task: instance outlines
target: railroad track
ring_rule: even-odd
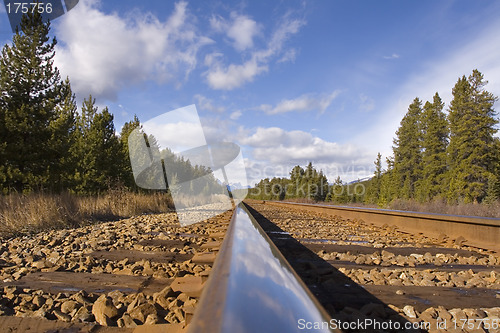
[[[500,332],[500,259],[495,252],[467,246],[466,240],[440,239],[399,231],[396,226],[371,224],[366,215],[364,220],[342,216],[336,211],[309,205],[288,205],[249,201],[228,212],[191,227],[179,227],[173,213],[154,216],[149,215],[77,229],[57,231],[3,241],[0,250],[0,275],[3,281],[0,296],[0,328],[4,331],[44,331],[58,329],[76,329],[80,331],[179,332],[252,332],[335,331],[338,326],[344,331],[400,331],[404,327],[421,327],[430,331]]]
[[[247,201],[249,209],[295,270],[329,313],[336,321],[345,323],[368,320],[377,320],[381,323],[405,322],[430,325],[430,331],[437,332],[439,323],[442,332],[500,332],[500,257],[493,251],[469,246],[463,241],[457,242],[451,238],[435,237],[401,231],[387,218],[383,224],[378,221],[379,216],[372,222],[366,213],[363,220],[356,218],[346,218],[343,210],[327,207],[256,201]]]
[[[461,245],[473,246],[479,248],[492,250],[498,253],[500,252],[500,219],[496,218],[491,218],[437,214],[381,209],[352,207],[327,205],[290,203],[278,202],[268,202],[268,204],[290,207],[295,206],[307,211],[322,213],[329,215],[336,215],[351,219],[365,220],[377,225],[388,225],[395,226],[401,231],[417,234],[422,234],[442,240],[452,240]]]

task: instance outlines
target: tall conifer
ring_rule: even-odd
[[[62,155],[66,152],[66,147],[53,145],[61,142],[72,126],[72,108],[67,105],[67,98],[72,95],[69,84],[61,82],[58,69],[53,65],[53,58],[55,53],[56,39],[49,39],[50,23],[43,24],[41,14],[34,12],[23,16],[20,26],[21,30],[14,35],[12,44],[7,44],[3,47],[0,59],[0,158],[1,186],[4,192],[9,190],[24,191],[56,187],[54,173],[61,172],[58,166]]]
[[[448,141],[448,126],[446,116],[443,111],[444,104],[437,92],[433,98],[433,103],[426,102],[423,108],[422,121],[422,155],[423,173],[417,196],[421,201],[427,201],[442,193],[445,185],[444,177],[447,169],[446,152]]]
[[[406,114],[401,121],[399,129],[397,130],[393,148],[394,154],[394,167],[393,174],[398,190],[398,197],[406,199],[413,198],[415,193],[415,189],[418,182],[422,177],[422,161],[421,146],[422,142],[421,127],[421,120],[422,108],[420,99],[417,96],[410,105]]]
[[[491,178],[496,177],[495,173],[498,163],[498,157],[494,135],[498,131],[495,127],[498,122],[493,106],[497,98],[491,93],[483,89],[487,82],[478,70],[474,70],[468,78],[464,76],[458,80],[453,89],[453,98],[449,110],[450,136],[450,143],[448,147],[448,161],[449,165],[448,178],[449,184],[448,197],[450,201],[462,200],[466,202],[479,202],[486,197],[488,186],[488,182],[492,182]]]

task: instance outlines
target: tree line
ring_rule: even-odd
[[[294,167],[290,173],[290,178],[263,179],[248,193],[251,198],[270,200],[302,198],[339,203],[360,203],[377,204],[384,207],[396,199],[413,200],[424,203],[437,199],[444,200],[450,204],[463,203],[490,203],[500,199],[500,139],[494,136],[497,131],[498,119],[493,107],[498,98],[484,88],[487,82],[481,72],[473,70],[472,75],[460,77],[452,90],[453,98],[447,110],[438,93],[433,96],[433,100],[424,103],[417,97],[413,100],[401,122],[393,141],[393,155],[386,158],[387,169],[383,168],[382,154],[376,155],[374,175],[369,181],[347,184],[337,177],[331,186],[322,171],[317,172],[310,162],[305,170],[299,166]]]
[[[328,195],[329,187],[327,178],[320,169],[318,172],[311,162],[304,168],[298,165],[293,168],[290,172],[290,178],[285,178],[275,177],[271,179],[267,178],[263,179],[253,188],[249,189],[248,197],[256,199],[271,200],[281,200],[293,198],[304,198],[319,201],[324,201]]]
[[[439,198],[451,204],[459,203],[488,202],[496,201],[500,195],[500,140],[495,135],[498,123],[497,114],[493,107],[498,98],[484,88],[487,83],[482,73],[475,69],[468,77],[464,75],[459,78],[452,90],[452,100],[445,114],[444,105],[438,93],[434,95],[432,102],[428,101],[424,103],[417,97],[413,100],[401,122],[393,142],[393,155],[387,158],[387,169],[383,171],[380,153],[375,162],[376,171],[368,189],[366,201],[384,206],[394,199],[411,199],[421,202],[427,202]]]
[[[131,132],[141,126],[138,117],[124,124],[118,136],[113,123],[114,117],[107,107],[99,111],[96,101],[90,94],[83,102],[79,112],[69,79],[62,80],[59,71],[54,65],[56,38],[49,38],[50,23],[43,23],[41,15],[35,12],[23,16],[19,30],[14,34],[12,44],[4,45],[0,58],[0,193],[28,193],[42,191],[53,193],[68,191],[75,194],[90,195],[99,194],[118,184],[133,190],[137,190],[132,173],[128,149],[128,138]],[[179,172],[180,180],[193,179],[207,174],[210,170],[201,166],[193,166],[167,149],[162,149],[160,156]],[[150,147],[159,148],[154,137],[148,136]],[[193,192],[210,192],[211,188],[193,189]],[[205,187],[214,185],[215,180],[209,180]]]

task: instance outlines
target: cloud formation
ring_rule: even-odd
[[[253,40],[256,35],[258,35],[261,29],[257,22],[245,15],[239,15],[232,11],[231,16],[231,21],[229,22],[218,16],[213,16],[210,20],[210,24],[213,29],[218,32],[223,32],[232,40],[233,46],[236,50],[241,51],[253,47]]]
[[[359,97],[360,103],[360,107],[358,108],[362,111],[366,111],[367,112],[373,110],[375,107],[375,103],[374,99],[364,94],[360,94]]]
[[[252,135],[239,139],[240,143],[253,147],[253,156],[259,160],[267,160],[273,163],[298,162],[310,161],[327,162],[348,162],[359,159],[363,154],[359,148],[349,144],[342,144],[326,141],[307,132],[297,130],[289,131],[276,127],[263,128],[259,126]]]
[[[242,114],[243,113],[239,110],[232,112],[230,116],[231,121],[232,120],[236,120],[240,118]]]
[[[191,16],[184,1],[176,3],[173,13],[163,22],[152,14],[135,13],[123,19],[116,13],[106,14],[99,10],[99,0],[82,0],[72,11],[62,17],[55,26],[55,32],[61,42],[57,47],[55,61],[64,76],[68,75],[77,94],[87,95],[91,93],[96,97],[111,100],[116,99],[118,92],[128,85],[140,83],[151,79],[160,82],[172,81],[179,83],[186,79],[197,64],[197,55],[202,46],[212,43],[214,41],[200,35],[191,23]]]
[[[400,58],[400,55],[395,53],[391,54],[393,55],[387,56],[383,56],[383,58],[389,60],[393,59],[397,59]]]
[[[226,109],[225,107],[221,106],[216,106],[214,105],[212,100],[200,94],[196,94],[194,97],[197,107],[201,110],[206,110],[212,112],[219,113],[223,113]]]
[[[320,95],[316,94],[306,94],[302,95],[297,98],[293,99],[285,99],[280,102],[274,107],[267,104],[263,104],[257,108],[271,115],[276,114],[299,111],[299,112],[310,111],[318,111],[322,113],[328,108],[336,97],[340,94],[340,90],[336,90],[330,94],[325,95],[325,94]]]
[[[272,34],[265,48],[252,51],[249,58],[240,64],[233,64],[225,65],[221,60],[222,55],[218,53],[211,54],[205,59],[205,63],[209,68],[205,74],[207,82],[211,88],[219,90],[232,90],[252,81],[258,75],[268,71],[269,64],[273,58],[280,56],[283,51],[285,42],[293,35],[296,34],[305,23],[302,19],[290,19],[290,15],[286,15]],[[247,28],[240,28],[236,29],[232,32],[233,36],[238,36],[239,40],[235,45],[236,48],[245,46],[245,49],[249,47],[251,38],[254,30],[247,27],[254,25],[246,23]],[[286,50],[284,55],[279,59],[282,62],[286,60],[294,60],[294,51]],[[214,19],[213,27],[223,29],[224,26],[219,19]],[[227,33],[231,33],[231,28],[228,28]],[[250,35],[249,31],[253,32]]]
[[[297,130],[289,131],[276,127],[260,127],[250,133],[242,130],[238,140],[239,144],[249,147],[253,159],[247,161],[247,169],[252,180],[257,181],[262,178],[277,175],[286,176],[292,167],[297,164],[303,166],[310,161],[320,169],[324,170],[330,181],[339,175],[345,180],[352,180],[368,176],[373,173],[373,154],[355,145],[332,142],[324,140],[307,132]]]

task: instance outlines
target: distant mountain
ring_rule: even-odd
[[[352,181],[347,183],[348,185],[353,184],[355,184],[361,182],[367,181],[371,179],[372,178],[374,177],[372,176],[368,176],[370,177],[366,177]]]
[[[247,189],[252,187],[249,185],[243,185],[239,182],[237,183],[230,183],[229,185],[232,190],[241,189]]]

